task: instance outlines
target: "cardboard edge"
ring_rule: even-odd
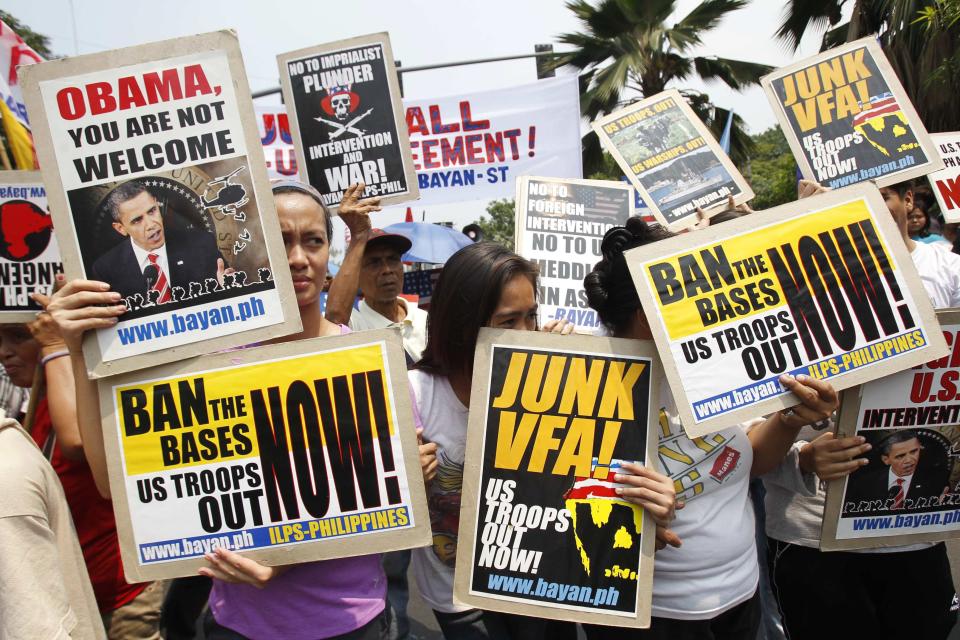
[[[513,603],[502,599],[470,594],[475,540],[474,532],[477,526],[476,507],[479,503],[482,468],[475,455],[465,463],[460,515],[460,529],[455,567],[471,567],[471,572],[455,571],[454,586],[454,603],[488,610],[521,615],[539,615],[556,620],[632,628],[646,628],[650,626],[654,550],[655,546],[655,521],[645,513],[641,541],[641,569],[638,573],[637,614],[631,617],[606,613],[594,613],[530,604]],[[482,328],[478,340],[471,389],[471,406],[477,406],[481,396],[486,396],[491,362],[491,352],[494,345],[549,349],[579,350],[650,358],[652,366],[660,362],[654,342],[609,337],[583,336],[560,338],[568,347],[557,345],[555,334]],[[652,371],[646,447],[647,463],[656,466],[657,432],[659,421],[658,395],[660,378]],[[468,419],[467,452],[478,452],[482,450],[487,411],[472,411]],[[592,342],[599,346],[586,349],[576,348],[572,339],[581,343]]]
[[[913,296],[919,314],[918,325],[929,330],[938,326],[929,297],[915,293],[924,291],[915,267],[900,238],[900,234],[875,186],[868,183],[860,183],[837,190],[833,190],[727,222],[721,227],[709,227],[698,232],[695,244],[689,237],[680,236],[630,250],[624,254],[634,283],[643,282],[644,286],[636,286],[643,309],[658,309],[652,293],[647,285],[641,263],[685,251],[692,247],[717,242],[768,224],[782,222],[858,199],[865,200],[882,235],[882,240],[900,268]],[[765,399],[757,403],[697,423],[677,368],[672,358],[664,358],[663,364],[670,390],[674,396],[685,433],[691,438],[700,437],[757,416],[796,405],[798,401],[793,393]],[[898,356],[894,370],[887,369],[884,376],[942,356],[948,351],[941,331],[928,331],[928,344],[915,351]],[[875,369],[868,368],[832,378],[828,381],[839,391],[878,377]],[[651,322],[651,329],[656,343],[665,353],[669,353],[670,340],[660,322]]]
[[[293,564],[376,553],[430,545],[432,540],[410,396],[396,391],[395,382],[402,378],[406,384],[406,370],[399,331],[395,329],[382,329],[267,345],[199,358],[183,360],[98,381],[98,393],[104,444],[107,456],[108,473],[125,577],[130,583],[195,575],[197,569],[208,564],[201,557],[147,565],[141,564],[136,553],[129,499],[126,489],[121,450],[112,396],[114,387],[148,383],[154,380],[183,376],[225,368],[255,364],[264,360],[302,356],[364,345],[380,344],[385,347],[386,360],[409,487],[414,526],[398,530],[348,537],[326,545],[331,551],[320,554],[307,551],[316,544],[292,545],[248,551],[238,551],[242,555],[268,565]],[[354,546],[359,539],[363,541],[362,551],[345,555],[339,551]],[[311,347],[326,347],[311,351]]]
[[[302,328],[272,195],[270,188],[238,38],[232,29],[212,32],[24,66],[21,81],[25,101],[30,115],[36,150],[65,275],[69,279],[84,278],[85,274],[71,210],[60,175],[50,125],[40,90],[41,82],[90,73],[105,72],[120,67],[154,62],[196,54],[219,52],[225,57],[232,81],[248,164],[266,249],[283,317],[281,322],[261,328],[238,332],[210,340],[201,340],[179,346],[107,361],[103,359],[94,332],[88,332],[83,341],[83,352],[88,375],[95,379],[163,364],[182,358],[200,355],[273,337],[295,333]]]
[[[788,119],[772,83],[795,72],[812,66],[812,61],[825,58],[833,58],[848,52],[864,47],[869,51],[890,91],[894,94],[905,113],[928,162],[885,175],[875,180],[869,180],[860,182],[875,182],[879,188],[928,174],[944,167],[939,154],[913,104],[879,44],[873,35],[842,44],[777,69],[761,78],[761,85],[804,179],[819,182],[813,169],[805,155],[799,138]]]
[[[295,153],[299,167],[304,167],[301,177],[304,182],[310,182],[306,169],[307,163],[292,84],[287,65],[293,61],[318,55],[366,45],[382,44],[384,54],[384,64],[391,101],[392,110],[407,189],[405,192],[380,197],[381,206],[419,200],[420,196],[419,184],[413,162],[408,130],[404,113],[397,69],[388,32],[383,31],[308,47],[276,55],[280,78],[281,90],[284,106],[288,116]],[[339,215],[339,203],[327,206],[333,215]]]
[[[629,168],[629,164],[616,147],[608,134],[602,130],[604,125],[632,112],[669,97],[673,99],[680,110],[704,140],[707,146],[731,177],[739,192],[733,197],[736,206],[752,199],[755,195],[749,184],[719,145],[713,135],[692,109],[680,92],[676,89],[668,89],[653,96],[648,97],[593,121],[591,127],[606,150],[613,156],[619,167],[641,195],[644,202],[661,226],[672,232],[691,228],[699,219],[696,210],[670,223],[639,180],[636,174]],[[726,209],[728,202],[724,199],[715,204],[703,209],[708,218]]]
[[[936,542],[960,538],[960,527],[951,531],[908,534],[843,539],[837,538],[838,523],[841,515],[846,488],[850,475],[830,481],[827,486],[821,529],[820,550],[825,551],[883,548],[923,542]],[[849,437],[857,434],[857,419],[859,415],[862,399],[862,385],[846,389],[841,396],[841,408],[835,431],[836,437]],[[937,321],[941,324],[960,324],[960,309],[940,309],[936,311]]]

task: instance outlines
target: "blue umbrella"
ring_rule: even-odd
[[[411,249],[401,257],[404,262],[418,262],[434,264],[442,264],[460,249],[473,243],[470,239],[462,233],[447,227],[428,223],[406,222],[391,225],[384,228],[384,232],[402,235],[410,239],[412,243]]]

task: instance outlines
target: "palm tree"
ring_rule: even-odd
[[[852,0],[852,12],[849,22],[842,22],[842,9],[847,0],[788,0],[784,14],[784,19],[776,35],[795,50],[806,31],[828,27],[823,37],[821,50],[873,34],[877,36],[891,64],[929,131],[954,131],[960,128],[960,111],[955,105],[956,88],[960,83],[960,26],[957,0]]]
[[[583,115],[592,120],[640,98],[655,95],[671,85],[696,75],[705,80],[718,80],[737,90],[758,82],[760,77],[772,69],[766,65],[724,58],[689,55],[691,49],[702,44],[702,34],[716,28],[726,15],[744,6],[747,0],[705,0],[673,25],[667,23],[675,8],[676,0],[602,0],[595,6],[584,0],[569,0],[566,5],[582,23],[582,32],[562,34],[558,40],[575,48],[570,52],[557,57],[555,66],[570,65],[581,70],[581,107]],[[689,94],[693,107],[718,136],[726,121],[726,112],[715,108],[704,94]],[[745,161],[751,143],[740,119],[735,117],[731,132],[733,160],[738,163]],[[601,151],[595,135],[591,133],[584,140],[584,164],[587,175],[601,164]]]

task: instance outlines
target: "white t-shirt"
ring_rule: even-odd
[[[414,362],[419,361],[426,346],[427,332],[427,312],[419,308],[415,302],[411,302],[403,298],[397,298],[398,302],[402,304],[406,310],[406,317],[399,322],[394,322],[373,309],[363,299],[352,313],[349,322],[350,329],[354,331],[361,331],[395,327],[400,329],[403,346],[409,358]]]
[[[941,250],[929,244],[917,242],[911,256],[919,273],[922,282],[935,308],[953,308],[960,307],[960,255]]]
[[[412,549],[412,570],[422,597],[434,610],[451,613],[470,609],[453,604],[454,568],[459,525],[459,515],[467,432],[468,410],[455,395],[446,377],[433,375],[419,370],[408,371],[409,380],[423,426],[423,439],[437,443],[438,472],[428,491],[428,500],[433,540],[432,546]]]
[[[666,547],[655,554],[652,615],[659,617],[696,620],[713,618],[752,597],[758,585],[759,571],[755,542],[755,524],[753,508],[747,494],[753,457],[752,446],[744,430],[739,425],[691,441],[683,431],[672,395],[664,382],[662,386],[659,443],[659,462],[661,471],[673,479],[678,498],[686,501],[670,528],[681,538],[681,548]]]

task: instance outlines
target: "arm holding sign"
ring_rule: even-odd
[[[615,481],[630,486],[617,488],[616,493],[626,500],[642,507],[656,522],[657,549],[661,549],[668,545],[679,548],[682,543],[678,535],[667,528],[676,516],[676,510],[683,508],[685,502],[676,500],[674,482],[668,477],[642,465],[630,463],[623,463],[621,468],[630,474],[616,474]]]
[[[110,291],[107,283],[87,280],[72,280],[53,295],[46,309],[57,326],[70,353],[76,392],[76,416],[84,453],[94,478],[98,490],[105,499],[110,497],[107,463],[104,448],[98,392],[96,382],[88,378],[82,350],[82,338],[85,331],[113,326],[120,315],[126,312],[126,306],[120,303],[121,297],[119,293]]]
[[[829,383],[803,375],[797,376],[781,375],[780,382],[798,397],[802,403],[793,408],[773,414],[761,424],[748,433],[754,450],[754,457],[750,475],[755,477],[766,474],[778,466],[793,444],[800,429],[807,424],[812,424],[828,418],[838,407],[838,395]]]
[[[62,357],[67,350],[66,346],[50,314],[44,311],[38,314],[37,319],[26,325],[41,348],[42,365],[46,382],[45,389],[50,415],[50,420],[60,449],[65,458],[72,460],[82,460],[84,453],[76,414],[74,382],[70,358]],[[45,309],[50,304],[50,297],[35,293],[30,297]]]
[[[365,189],[365,184],[361,182],[348,187],[338,208],[338,213],[350,231],[350,243],[340,268],[329,288],[325,316],[331,322],[348,326],[358,289],[364,251],[372,227],[369,214],[375,211],[380,211],[379,198],[358,199]]]
[[[799,459],[800,468],[807,473],[815,473],[822,481],[836,480],[846,476],[869,462],[866,458],[857,457],[869,452],[873,447],[861,436],[856,436],[837,439],[834,433],[825,433],[807,444],[801,449]]]

